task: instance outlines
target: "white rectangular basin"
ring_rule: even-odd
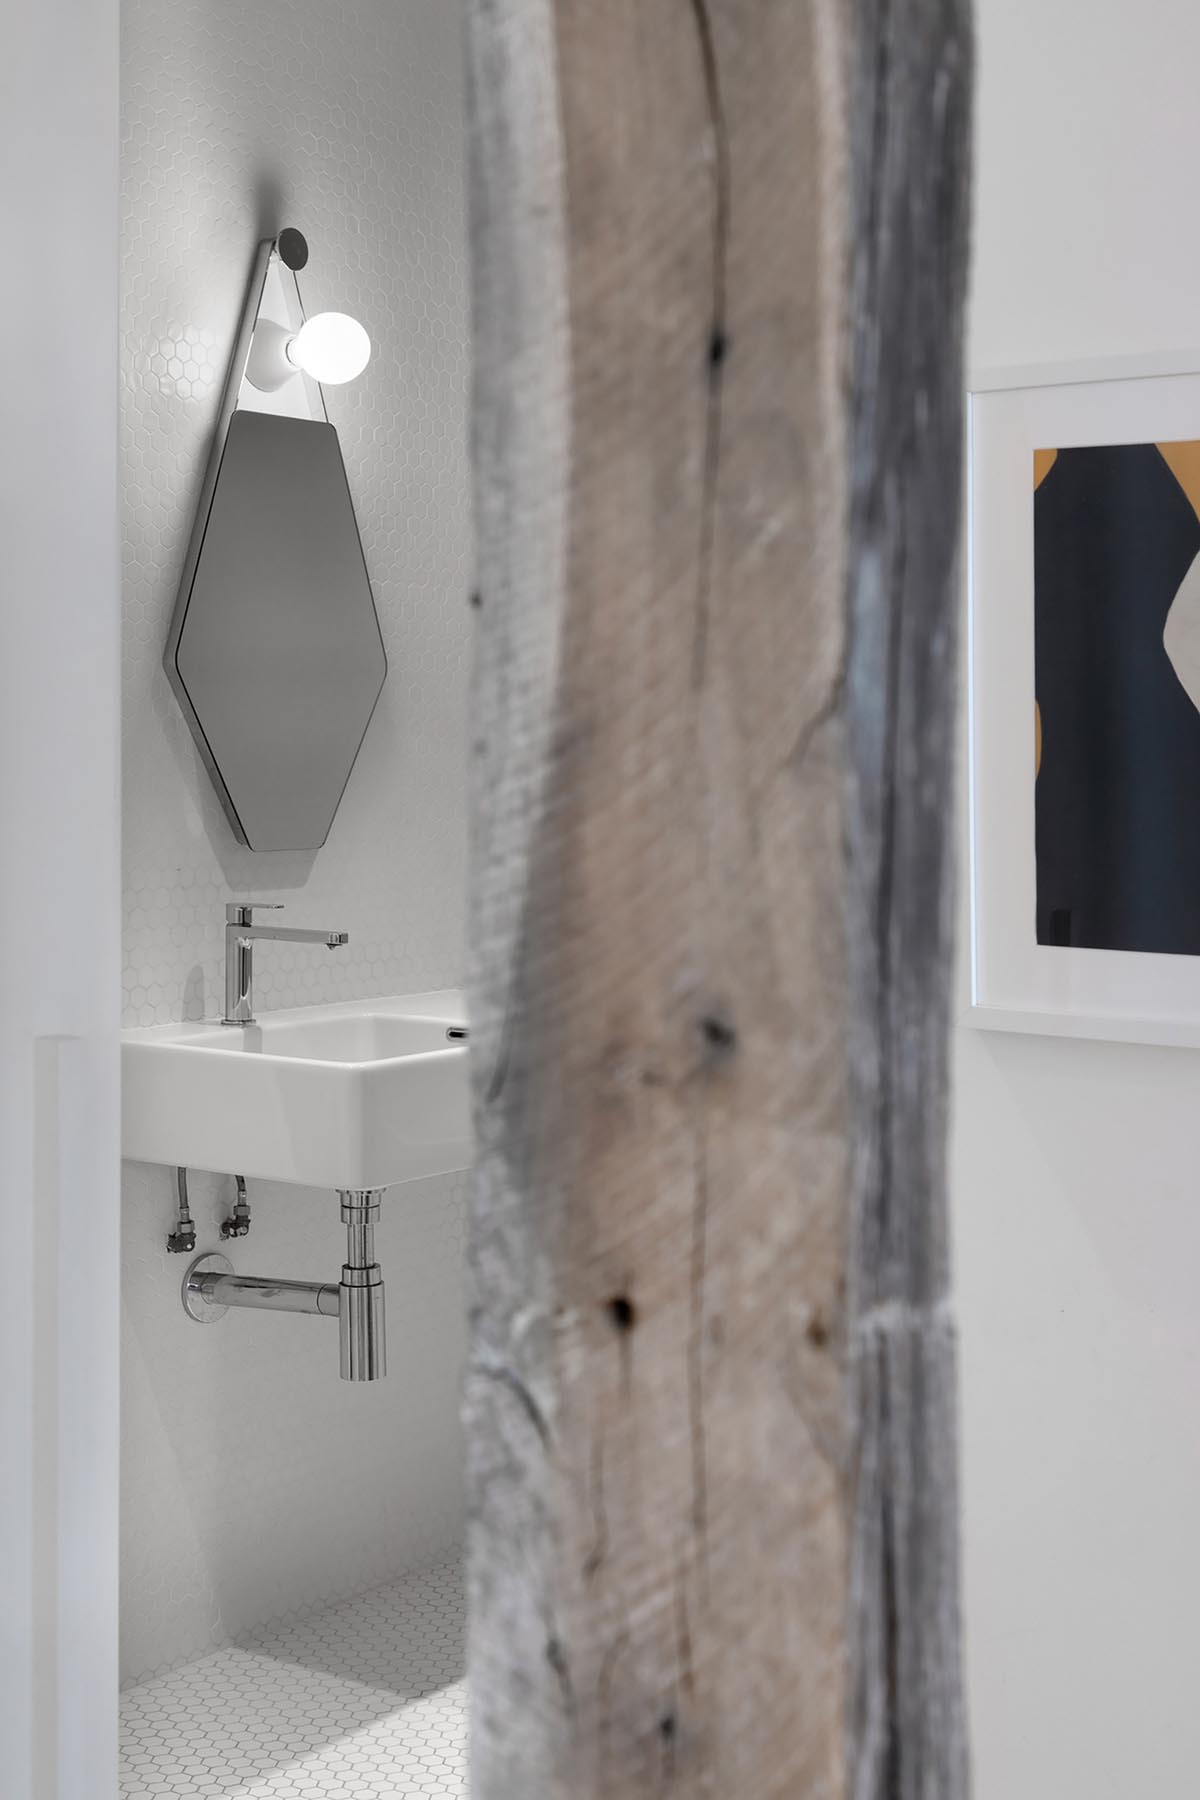
[[[472,1156],[465,1043],[448,1038],[448,1030],[465,1026],[461,993],[447,991],[265,1013],[251,1026],[227,1027],[211,1021],[126,1030],[122,1035],[123,1118],[122,1151],[126,1158],[329,1188],[375,1188],[468,1167]]]

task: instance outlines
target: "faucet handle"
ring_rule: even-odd
[[[225,914],[227,924],[250,926],[253,922],[253,915],[256,911],[267,910],[283,910],[283,903],[271,903],[257,902],[243,903],[233,902],[226,904]]]

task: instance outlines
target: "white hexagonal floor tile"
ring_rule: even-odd
[[[466,1796],[466,1693],[463,1671],[466,1606],[458,1561],[421,1571],[324,1612],[279,1625],[124,1693],[121,1711],[121,1800],[401,1800],[408,1795]]]

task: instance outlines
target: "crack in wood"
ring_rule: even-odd
[[[728,350],[727,313],[727,272],[730,202],[730,150],[712,25],[707,0],[689,0],[696,30],[713,141],[714,189],[711,313],[706,378],[706,415],[701,500],[697,590],[697,613],[692,665],[692,687],[699,688],[705,680],[711,603],[713,545],[715,536],[717,487],[720,461],[723,383]]]
[[[616,1636],[603,1652],[597,1675],[597,1705],[600,1723],[600,1751],[602,1764],[609,1761],[609,1737],[613,1726],[612,1687],[616,1666],[621,1654],[629,1647],[629,1632],[623,1626]]]
[[[827,690],[815,709],[802,724],[793,743],[779,765],[779,773],[787,770],[795,775],[801,773],[812,746],[821,731],[841,712],[847,691],[851,653],[849,638],[850,626],[848,621],[841,657]]]
[[[875,1042],[880,1046],[877,1093],[875,1101],[878,1165],[873,1202],[880,1234],[875,1269],[880,1273],[894,1183],[892,1125],[894,1102],[894,1014],[893,926],[895,905],[897,817],[898,800],[896,778],[901,748],[898,718],[901,675],[904,597],[904,549],[901,543],[892,590],[892,605],[888,613],[887,666],[884,700],[884,726],[881,736],[881,784],[880,836],[874,924],[877,970]]]
[[[706,0],[688,0],[695,27],[713,144],[713,232],[705,429],[697,571],[696,620],[691,673],[693,690],[699,690],[706,677],[712,591],[717,493],[720,464],[723,390],[728,354],[727,311],[727,264],[730,229],[730,149],[712,21]],[[691,1243],[687,1377],[693,1525],[703,1565],[707,1524],[707,1458],[703,1369],[708,1206],[707,1129],[703,1097],[692,1113],[695,1156]]]
[[[576,1700],[567,1657],[560,1638],[555,1634],[550,1634],[547,1639],[545,1649],[546,1659],[557,1679],[564,1707],[568,1715],[573,1718],[576,1710]]]
[[[512,1394],[519,1402],[523,1411],[533,1426],[545,1450],[549,1452],[552,1445],[552,1436],[545,1416],[528,1386],[516,1372],[506,1365],[476,1360],[470,1366],[470,1375],[498,1384]]]
[[[660,1715],[658,1723],[658,1739],[661,1757],[660,1774],[660,1791],[665,1791],[673,1785],[676,1772],[677,1748],[677,1719],[673,1709],[668,1709]]]
[[[674,1605],[678,1667],[681,1684],[690,1698],[694,1697],[696,1685],[693,1644],[687,1598],[687,1583],[685,1570],[681,1562],[677,1570],[674,1586]]]
[[[885,1795],[899,1795],[903,1790],[899,1732],[900,1702],[900,1651],[898,1579],[895,1539],[895,1523],[891,1499],[886,1490],[880,1495],[880,1571],[882,1588],[883,1626],[882,1658],[887,1702],[884,1712],[884,1743],[881,1761],[881,1792]],[[889,1424],[885,1398],[880,1430],[886,1439]]]
[[[690,1267],[689,1333],[687,1351],[687,1367],[689,1430],[692,1470],[693,1523],[700,1552],[704,1554],[707,1523],[707,1459],[703,1359],[704,1354],[705,1288],[707,1261],[707,1215],[708,1207],[707,1134],[702,1100],[695,1133],[697,1149],[692,1215],[692,1235]]]
[[[604,1434],[602,1424],[597,1422],[592,1435],[589,1471],[589,1492],[594,1530],[593,1544],[584,1561],[583,1572],[585,1580],[591,1582],[603,1565],[608,1555],[608,1524],[604,1478]]]

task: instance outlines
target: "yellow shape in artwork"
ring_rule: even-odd
[[[1054,465],[1059,453],[1058,449],[1034,449],[1034,486],[1035,492]]]
[[[1200,441],[1187,441],[1160,443],[1157,447],[1191,504],[1198,518],[1200,518]]]

